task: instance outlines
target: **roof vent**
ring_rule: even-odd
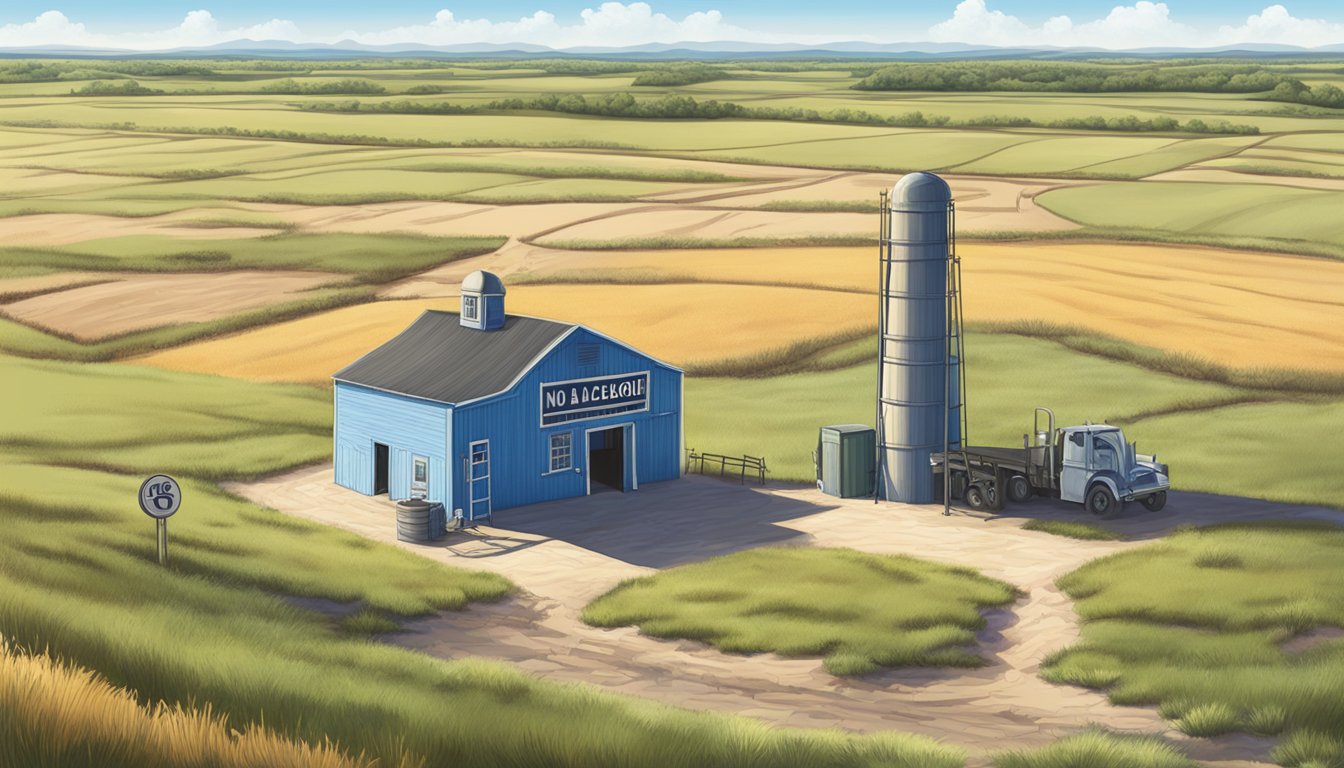
[[[506,291],[502,280],[493,273],[478,270],[468,275],[463,281],[461,288],[461,303],[460,322],[462,326],[486,331],[499,329],[504,326],[505,318],[504,299]]]

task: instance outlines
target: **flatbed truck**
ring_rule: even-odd
[[[1035,496],[1051,497],[1082,504],[1093,515],[1107,519],[1121,513],[1126,502],[1137,501],[1152,512],[1164,508],[1170,484],[1168,465],[1157,462],[1156,456],[1137,453],[1136,444],[1127,442],[1121,428],[1105,424],[1055,428],[1055,415],[1049,408],[1035,408],[1032,434],[1024,435],[1023,448],[972,446],[932,454],[931,464],[936,475],[935,488],[947,487],[952,498],[961,498],[970,509],[1000,511],[1008,500],[1021,503]]]

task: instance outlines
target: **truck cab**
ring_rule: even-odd
[[[1138,500],[1152,511],[1163,508],[1170,485],[1168,466],[1156,461],[1156,457],[1137,453],[1136,444],[1127,442],[1121,429],[1112,425],[1088,425],[1059,429],[1057,454],[1061,456],[1059,472],[1059,495],[1062,500],[1084,504],[1091,514],[1104,517],[1117,513],[1122,502]]]

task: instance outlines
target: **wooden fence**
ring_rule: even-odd
[[[730,473],[738,475],[741,483],[745,483],[746,477],[751,476],[761,484],[765,484],[768,470],[764,457],[743,456],[739,457],[710,453],[698,453],[693,449],[689,449],[686,463],[685,473],[696,472],[700,474],[715,474],[713,470],[716,464],[718,469],[717,475],[721,477],[729,477]],[[706,464],[710,466],[706,473]]]

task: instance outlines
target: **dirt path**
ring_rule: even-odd
[[[835,500],[810,489],[759,490],[694,477],[641,489],[637,496],[612,494],[499,512],[494,526],[451,536],[440,545],[398,545],[448,564],[497,571],[518,583],[526,594],[510,602],[413,622],[392,641],[445,658],[476,656],[506,660],[547,679],[587,683],[680,706],[735,712],[791,727],[834,727],[864,732],[893,729],[926,734],[983,753],[999,749],[1044,744],[1094,721],[1121,731],[1158,732],[1184,744],[1196,758],[1228,766],[1253,765],[1266,757],[1269,741],[1243,736],[1193,740],[1173,731],[1152,709],[1112,706],[1101,693],[1044,682],[1037,674],[1042,658],[1078,639],[1078,623],[1069,600],[1053,586],[1057,577],[1096,557],[1138,546],[1178,524],[1269,517],[1340,518],[1335,511],[1193,494],[1176,494],[1165,512],[1136,514],[1116,524],[1136,539],[1124,542],[1083,542],[1020,529],[1022,517],[942,516],[939,508]],[[902,553],[972,567],[1023,588],[1026,596],[1007,609],[991,612],[980,642],[988,664],[979,670],[895,670],[852,681],[827,675],[817,659],[788,659],[769,654],[730,657],[700,643],[664,641],[641,636],[635,629],[598,630],[578,620],[584,605],[627,577],[744,548],[772,544],[843,546],[878,553]],[[232,485],[230,489],[262,504],[395,544],[390,505],[334,487],[330,468],[318,466],[257,483]],[[1071,505],[1044,502],[1027,507],[1035,517],[1077,518]]]

